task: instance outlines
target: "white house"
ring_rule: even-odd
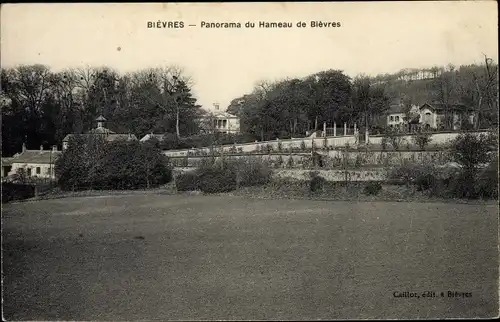
[[[165,134],[159,134],[149,133],[151,134],[147,134],[138,141],[143,142],[145,142],[149,140],[154,138],[158,140],[158,141],[162,141],[165,136]]]
[[[406,115],[404,111],[404,106],[401,104],[396,104],[390,106],[386,116],[386,125],[390,127],[397,127],[401,125],[406,123]]]
[[[209,133],[218,132],[225,134],[236,134],[240,133],[240,119],[238,116],[225,112],[219,110],[219,104],[215,103],[214,105],[216,110],[215,112],[210,112],[200,120],[202,130]]]
[[[2,177],[14,175],[22,168],[27,177],[48,178],[55,178],[55,174],[54,167],[56,159],[61,155],[62,151],[57,151],[57,146],[53,146],[52,150],[44,150],[42,145],[39,150],[27,150],[25,144],[23,144],[21,152],[16,154],[10,158],[2,158]]]
[[[430,104],[426,103],[421,106],[419,110],[420,114],[420,123],[425,127],[434,129],[438,128],[444,124],[445,117],[447,113],[452,120],[453,129],[456,130],[460,129],[463,119],[466,118],[468,119],[469,123],[473,124],[474,120],[474,110],[462,104],[452,104],[447,107],[443,104],[437,103]]]
[[[82,135],[101,135],[109,142],[120,140],[130,141],[131,140],[136,142],[137,138],[134,134],[126,133],[116,133],[108,129],[104,126],[106,121],[106,119],[101,115],[96,119],[97,123],[97,128],[91,130],[87,133]],[[63,151],[67,148],[70,140],[73,136],[82,134],[69,134],[64,137],[63,142]]]
[[[223,133],[232,134],[236,134],[240,132],[240,119],[236,116],[226,112],[218,111],[214,113],[213,112],[211,120],[212,130],[214,130]]]
[[[418,124],[426,128],[437,129],[444,125],[444,121],[446,113],[453,119],[453,129],[456,130],[460,129],[463,117],[467,117],[470,123],[472,124],[474,120],[474,113],[472,109],[462,104],[453,104],[446,108],[443,104],[435,103],[432,104],[426,103],[419,107],[415,105],[412,106],[410,110],[410,115],[416,116],[418,119]],[[400,127],[408,123],[407,117],[404,106],[403,104],[397,104],[389,106],[390,107],[386,114],[386,125],[390,127]]]

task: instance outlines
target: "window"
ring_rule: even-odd
[[[41,168],[40,167],[36,167],[36,174],[40,174],[41,172]]]
[[[32,175],[32,169],[31,168],[27,168],[27,175],[30,176]]]
[[[398,122],[399,122],[399,116],[395,116],[395,121]]]
[[[394,121],[394,116],[390,116],[390,120],[391,122]]]
[[[227,120],[223,120],[223,128],[226,128],[227,124]]]

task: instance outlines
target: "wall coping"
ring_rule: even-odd
[[[274,143],[279,142],[291,142],[304,141],[324,139],[339,138],[355,138],[355,135],[338,135],[336,136],[316,137],[312,138],[308,137],[303,138],[283,139],[278,140],[260,141],[254,142],[240,143],[220,145],[214,145],[214,148],[218,147],[218,148],[222,147],[243,146],[251,145],[266,144]],[[181,149],[163,150],[163,152],[178,152],[198,150],[205,149],[211,149],[211,145],[206,147],[194,148]]]
[[[494,130],[489,129],[485,129],[483,130],[463,131],[446,131],[434,132],[430,131],[426,132],[422,132],[432,135],[441,134],[453,134],[474,133],[484,133],[493,132]],[[419,133],[395,133],[392,135],[399,136],[412,136],[417,134]],[[374,135],[369,135],[369,137],[385,137],[388,135],[386,134],[378,134]]]

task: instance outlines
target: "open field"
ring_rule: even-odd
[[[289,320],[322,319],[492,317],[498,315],[498,207],[494,205],[435,203],[349,202],[291,200],[257,200],[238,197],[138,194],[128,195],[59,199],[3,205],[4,317],[8,320],[127,320],[152,319],[172,320],[256,319]],[[415,292],[420,295],[426,291],[436,292],[436,298],[412,298],[394,297],[393,292]],[[448,291],[471,293],[469,297],[448,297]]]

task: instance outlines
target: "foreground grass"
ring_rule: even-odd
[[[320,191],[310,192],[308,181],[294,180],[277,180],[263,186],[245,187],[241,187],[232,192],[215,194],[221,196],[237,196],[256,199],[295,199],[318,200],[345,201],[376,201],[435,202],[454,203],[485,204],[497,204],[498,200],[471,200],[444,198],[433,195],[426,191],[417,191],[416,187],[411,186],[388,184],[383,184],[382,189],[377,195],[368,195],[364,192],[365,182],[353,182],[345,186],[342,182],[332,183],[327,183]],[[133,190],[101,190],[63,191],[56,189],[40,196],[26,200],[29,201],[66,198],[83,197],[114,196],[133,195],[198,195],[204,193],[195,191],[191,192],[178,192],[175,187],[175,183],[173,182],[158,188]]]
[[[258,200],[244,197],[136,194],[93,197],[71,198],[4,205],[3,225],[4,287],[4,313],[7,320],[119,320],[160,319],[165,320],[264,319],[281,320],[324,319],[493,317],[498,313],[498,214],[496,206],[433,203],[351,202],[335,202],[296,200]],[[393,291],[472,292],[470,298],[394,298]]]

